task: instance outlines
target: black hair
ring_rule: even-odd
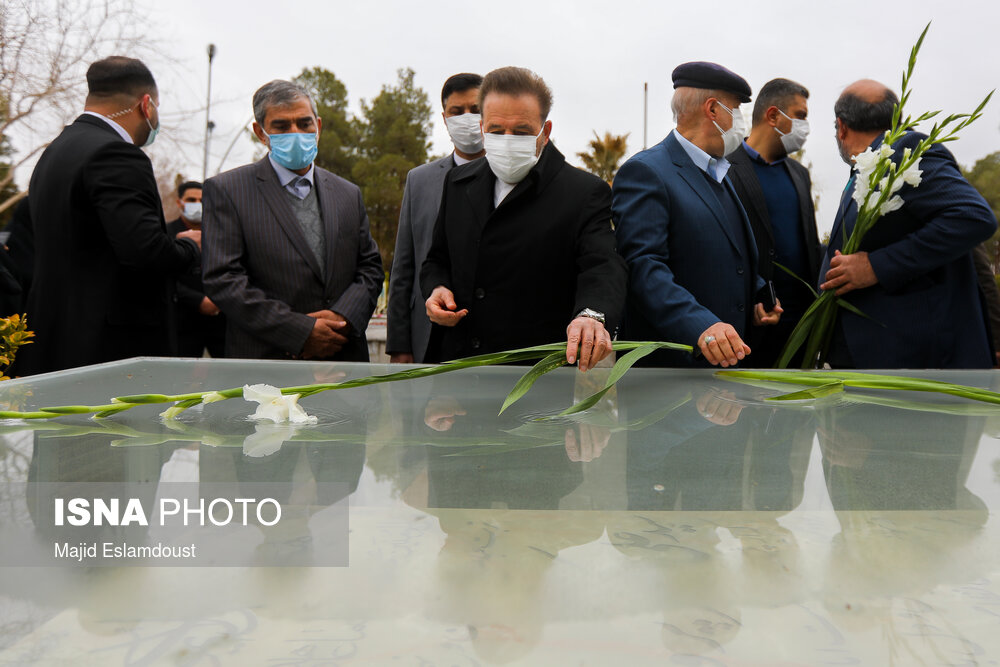
[[[766,83],[759,91],[755,101],[752,116],[752,122],[755,126],[762,121],[767,109],[774,105],[779,108],[790,105],[794,97],[800,96],[808,100],[809,94],[807,89],[799,83],[783,78],[776,78]]]
[[[460,73],[452,76],[447,79],[441,91],[441,97],[442,107],[445,107],[446,101],[453,93],[460,92],[464,92],[471,89],[476,89],[480,88],[483,80],[482,76],[472,73]]]
[[[111,56],[91,64],[86,74],[89,96],[101,98],[113,97],[121,95],[132,97],[139,97],[146,94],[154,94],[158,91],[154,77],[144,63],[137,59],[120,56]]]
[[[835,117],[840,119],[849,129],[860,132],[883,131],[891,129],[894,109],[898,101],[896,94],[886,87],[883,99],[876,102],[871,102],[863,99],[852,93],[843,93],[837,101],[834,108]]]
[[[178,197],[182,199],[186,191],[190,189],[202,189],[203,187],[202,183],[197,181],[185,181],[179,185],[177,189]]]

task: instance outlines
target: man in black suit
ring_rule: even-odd
[[[30,217],[33,222],[36,252],[34,277],[28,299],[29,326],[35,333],[34,344],[23,348],[18,371],[23,374],[46,372],[142,355],[172,355],[176,353],[173,301],[175,277],[199,261],[200,231],[186,231],[175,238],[167,235],[152,164],[140,147],[151,144],[159,127],[158,90],[151,72],[138,60],[114,55],[92,64],[87,73],[89,92],[83,113],[44,150],[30,179]]]
[[[372,235],[359,187],[313,164],[322,123],[306,90],[292,82],[275,80],[259,88],[253,96],[254,133],[270,150],[263,160],[214,176],[204,184],[204,242],[203,281],[206,293],[227,317],[226,356],[244,358],[304,358],[367,361],[369,357],[365,332],[385,280],[379,253]]]
[[[552,125],[547,119],[551,104],[551,91],[539,76],[523,68],[505,67],[487,74],[479,91],[486,158],[449,171],[428,257],[422,268],[421,281],[428,315],[434,324],[427,359],[436,361],[567,340],[566,360],[586,370],[610,353],[612,333],[617,329],[626,296],[625,262],[615,253],[610,217],[611,192],[604,180],[568,165],[563,156],[549,141]]]
[[[442,116],[455,147],[453,153],[410,170],[407,176],[401,207],[389,288],[387,315],[387,352],[392,363],[423,363],[431,331],[431,323],[426,314],[419,282],[420,269],[429,249],[446,176],[453,167],[466,164],[484,155],[479,102],[479,88],[483,79],[479,74],[461,73],[447,78],[442,90]]]
[[[225,319],[220,310],[204,293],[200,264],[192,270],[178,277],[177,288],[178,354],[183,357],[201,357],[207,349],[211,357],[220,358],[224,356],[225,333]],[[195,181],[187,181],[177,186],[179,218],[166,223],[167,233],[172,236],[187,230],[201,229],[202,209],[202,183]]]
[[[821,258],[821,247],[817,233],[809,170],[789,155],[801,149],[808,134],[808,90],[799,84],[781,77],[768,82],[759,91],[754,107],[750,135],[742,145],[727,156],[731,166],[730,179],[748,215],[758,250],[759,274],[767,283],[756,299],[766,305],[778,296],[784,311],[779,323],[770,327],[753,327],[748,340],[753,353],[748,364],[759,367],[773,367],[792,331],[813,299],[813,295],[802,282],[775,265],[780,264],[810,285],[816,284]]]

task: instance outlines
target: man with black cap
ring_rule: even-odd
[[[20,353],[18,373],[40,373],[137,356],[176,355],[173,294],[176,276],[198,264],[201,233],[195,229],[168,236],[152,164],[140,147],[151,145],[159,129],[159,93],[153,75],[140,60],[113,55],[92,64],[87,72],[88,92],[83,113],[43,151],[30,180],[30,217],[34,225],[35,271],[28,299],[29,327],[35,331],[34,343]]]
[[[768,310],[754,299],[764,282],[757,274],[757,250],[746,214],[726,176],[729,166],[724,156],[741,146],[747,130],[738,105],[750,101],[751,89],[744,79],[718,64],[694,61],[679,66],[672,72],[675,91],[671,106],[678,126],[661,143],[632,157],[619,171],[614,181],[612,213],[616,226],[617,246],[629,267],[629,295],[623,337],[628,339],[669,341],[694,345],[709,365],[734,366],[752,352],[744,342],[750,325],[776,324],[782,311],[779,303]],[[652,363],[667,366],[702,365],[689,356],[664,351]]]

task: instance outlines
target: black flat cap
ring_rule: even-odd
[[[715,63],[700,61],[681,64],[673,70],[672,77],[674,88],[683,87],[689,87],[721,90],[735,94],[742,103],[750,102],[752,91],[747,81],[727,68]]]

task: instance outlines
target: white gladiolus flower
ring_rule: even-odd
[[[874,171],[879,161],[880,155],[872,151],[870,147],[863,152],[855,156],[854,159],[858,173],[858,180],[868,180],[868,176]]]
[[[922,176],[922,170],[919,169],[920,161],[919,157],[914,163],[901,174],[901,179],[907,184],[916,187],[920,185]]]
[[[880,215],[884,216],[893,211],[900,209],[904,203],[901,197],[897,195],[895,195],[881,205],[880,210]]]
[[[266,384],[244,385],[244,399],[259,403],[257,410],[250,418],[256,420],[268,420],[276,423],[313,424],[318,422],[318,418],[307,414],[297,403],[300,394],[283,395],[278,388]]]
[[[256,458],[265,457],[277,452],[285,441],[291,440],[298,433],[299,427],[288,424],[256,424],[255,433],[247,436],[244,440],[243,449],[244,455]]]

